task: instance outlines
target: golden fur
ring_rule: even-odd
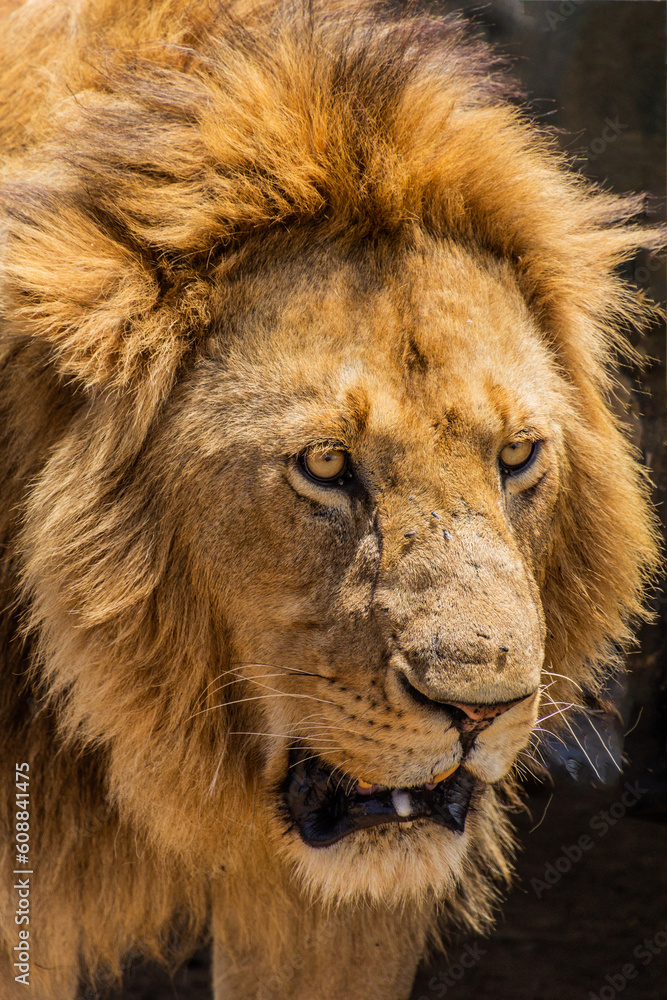
[[[629,637],[657,558],[643,475],[608,403],[614,366],[625,347],[619,329],[646,321],[652,309],[616,275],[618,264],[662,236],[630,223],[641,202],[601,193],[567,170],[549,138],[536,133],[508,101],[488,52],[457,23],[365,2],[268,3],[160,0],[137,6],[113,0],[35,0],[8,10],[2,29],[2,412],[2,625],[3,872],[13,869],[14,763],[30,763],[32,860],[31,983],[39,1000],[72,1000],[79,975],[97,978],[137,950],[177,961],[212,921],[217,997],[394,1000],[405,997],[438,915],[478,928],[488,925],[497,882],[509,877],[513,761],[529,747],[535,719],[556,705],[595,699]],[[345,776],[397,787],[419,785],[461,760],[463,741],[436,704],[504,703],[523,698],[481,733],[463,763],[479,782],[464,834],[421,821],[361,831],[328,848],[309,848],[285,819],[278,793],[295,739]],[[325,487],[304,475],[298,456],[327,448],[349,452],[356,477],[349,489]],[[25,996],[11,969],[16,897],[10,881],[0,904],[3,998]],[[502,478],[497,457],[509,441],[541,441],[527,473]]]

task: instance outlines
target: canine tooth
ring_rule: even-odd
[[[362,779],[358,779],[355,789],[356,794],[364,796],[369,796],[385,789],[384,787],[374,783],[368,783]]]
[[[402,790],[394,789],[392,792],[392,803],[397,814],[402,817],[406,817],[412,815],[412,804],[409,793]]]
[[[456,771],[459,766],[461,766],[457,762],[454,766],[449,769],[434,776],[429,783],[434,785],[439,783],[447,778]]]

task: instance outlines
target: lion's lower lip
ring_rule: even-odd
[[[357,831],[379,825],[400,823],[407,824],[417,819],[426,818],[457,833],[462,833],[476,782],[472,776],[461,767],[449,778],[429,789],[425,785],[396,789],[384,788],[370,795],[360,795],[355,792],[355,782],[333,774],[323,761],[306,750],[294,748],[290,751],[288,773],[282,788],[283,801],[304,842],[313,848],[328,846]]]

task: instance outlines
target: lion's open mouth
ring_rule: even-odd
[[[304,842],[312,847],[326,847],[357,831],[384,824],[405,824],[424,818],[459,833],[463,831],[476,781],[466,770],[459,768],[446,779],[434,784],[397,788],[372,786],[372,790],[360,790],[356,780],[333,772],[321,759],[306,750],[291,748],[288,771],[282,790],[284,803]]]

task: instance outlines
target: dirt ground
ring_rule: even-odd
[[[450,996],[455,1000],[477,1000],[482,996],[512,1000],[609,1000],[621,992],[629,1000],[663,1000],[667,995],[667,868],[664,826],[626,815],[610,825],[603,816],[613,820],[623,809],[620,791],[593,794],[577,792],[560,785],[541,825],[531,834],[522,821],[524,851],[518,862],[519,882],[503,907],[497,928],[490,938],[468,941],[468,970],[458,961],[465,952],[465,942],[452,948],[448,959],[419,975],[412,1000],[435,1000]],[[530,801],[536,823],[543,817],[547,799],[536,796]]]
[[[517,861],[518,878],[501,911],[496,931],[488,938],[453,942],[448,958],[419,973],[412,1000],[480,1000],[615,1000],[665,1000],[667,996],[667,665],[667,597],[655,602],[659,622],[643,632],[641,652],[633,658],[629,694],[624,708],[628,727],[640,721],[625,743],[630,765],[619,783],[602,790],[559,776],[553,788],[533,786],[529,800],[530,814],[518,819],[523,849]],[[514,58],[525,89],[533,95],[535,114],[568,132],[561,139],[566,150],[582,149],[581,170],[617,191],[644,190],[664,196],[664,3],[595,0],[541,3],[500,0],[477,10],[483,31]],[[656,484],[656,501],[667,510],[664,333],[657,329],[640,350],[655,360],[644,374],[628,371],[625,410]],[[172,979],[148,965],[136,966],[126,976],[121,1000],[211,1000],[207,953],[204,949]],[[658,298],[664,296],[664,273],[653,261],[637,259],[634,277]],[[603,140],[607,118],[618,125],[614,141]],[[658,218],[665,206],[655,202],[650,212]],[[439,6],[473,7],[459,3]]]

